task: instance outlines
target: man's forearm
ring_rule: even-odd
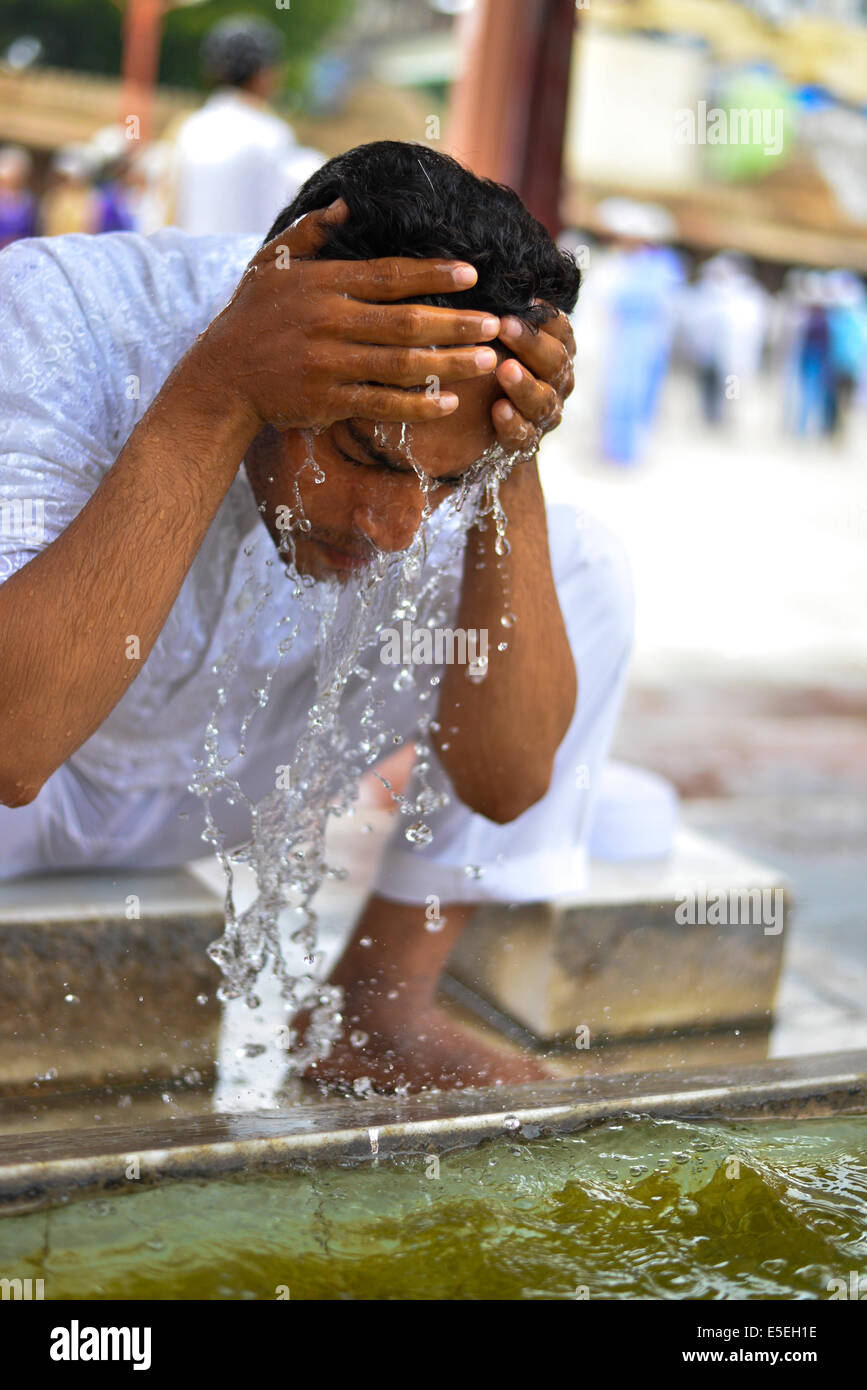
[[[33,799],[43,782],[98,728],[135,678],[158,636],[208,528],[257,429],[255,421],[209,383],[194,347],[176,368],[85,507],[54,542],[0,586],[0,748],[5,749],[0,767],[0,801],[16,806]]]
[[[488,632],[488,671],[484,680],[472,682],[461,665],[446,667],[437,719],[440,727],[435,740],[439,756],[463,802],[495,822],[510,821],[543,796],[549,784],[554,756],[576,709],[577,676],[551,571],[544,500],[535,461],[518,465],[501,488],[500,497],[506,516],[510,555],[498,558],[493,547],[497,535],[490,518],[484,532],[473,527],[467,541],[458,627]]]

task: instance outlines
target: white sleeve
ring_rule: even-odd
[[[111,399],[111,372],[75,291],[46,240],[32,240],[15,243],[0,254],[0,581],[6,579],[59,536],[83,507],[113,461],[110,421],[119,422],[124,409]]]

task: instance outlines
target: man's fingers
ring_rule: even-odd
[[[369,304],[351,300],[336,300],[339,317],[338,327],[341,337],[352,342],[427,347],[441,347],[459,344],[493,342],[500,330],[500,319],[484,312],[418,304],[399,305],[387,304]]]
[[[500,337],[510,351],[538,378],[543,381],[558,382],[569,375],[571,364],[567,349],[563,341],[543,328],[536,332],[512,316],[506,316],[501,320]]]
[[[390,257],[363,261],[327,262],[331,287],[356,298],[372,302],[386,302],[437,294],[447,294],[466,290],[476,282],[477,274],[473,267],[463,262],[405,257]]]
[[[268,243],[262,252],[277,255],[281,246],[285,247],[291,257],[302,259],[314,256],[326,242],[330,227],[345,221],[349,215],[348,206],[342,198],[338,198],[327,208],[315,210],[304,215]]]
[[[354,417],[380,422],[395,422],[406,421],[412,423],[435,420],[453,412],[458,406],[457,394],[446,392],[430,396],[425,392],[414,392],[390,388],[386,386],[358,385],[344,390],[341,394],[341,401],[346,403],[346,409],[341,411],[341,417],[349,418]]]
[[[577,348],[571,322],[568,316],[558,309],[554,314],[541,325],[540,331],[552,335],[563,343],[570,357],[574,358]],[[542,304],[546,301],[536,300],[536,304]]]
[[[339,374],[344,381],[352,383],[371,382],[407,387],[426,386],[433,395],[439,392],[441,383],[468,380],[492,373],[498,364],[496,354],[491,347],[470,347],[438,350],[397,347],[365,347],[348,345],[340,357]]]
[[[497,379],[515,409],[533,425],[543,430],[551,428],[558,423],[562,409],[560,397],[554,387],[547,382],[538,380],[514,359],[508,359],[497,368]]]
[[[541,430],[526,419],[520,412],[516,411],[508,400],[501,398],[493,404],[492,417],[498,442],[507,453],[525,450],[538,443],[541,436]]]

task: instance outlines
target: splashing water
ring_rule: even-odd
[[[223,1001],[242,997],[252,1010],[259,1006],[255,981],[269,964],[289,1011],[310,1010],[302,1044],[293,1028],[286,1030],[291,1069],[298,1072],[327,1055],[342,1031],[342,990],[316,981],[317,915],[313,904],[323,881],[343,874],[325,862],[325,836],[329,817],[351,814],[362,774],[404,741],[404,732],[389,727],[380,712],[387,704],[382,682],[415,690],[413,672],[401,685],[378,659],[379,632],[430,609],[429,626],[447,623],[442,591],[448,563],[429,564],[430,479],[412,456],[412,428],[402,423],[397,444],[415,470],[425,497],[421,524],[408,549],[395,555],[377,551],[363,571],[343,582],[333,579],[318,582],[296,568],[295,535],[310,532],[296,475],[293,505],[285,509],[279,549],[288,585],[289,612],[278,621],[275,659],[242,722],[235,752],[223,723],[229,689],[238,677],[242,647],[273,594],[273,585],[260,579],[251,561],[243,586],[249,600],[249,615],[212,671],[220,677],[216,704],[205,729],[204,748],[190,787],[204,801],[204,838],[220,861],[226,877],[225,930],[208,951],[225,976],[218,994]],[[238,778],[252,720],[267,706],[279,664],[291,650],[300,626],[299,609],[315,615],[315,696],[292,759],[290,779],[254,803],[244,791]],[[490,518],[496,531],[494,550],[499,558],[510,553],[499,489],[515,465],[532,455],[506,452],[495,443],[464,474],[460,488],[442,507],[453,519],[462,542],[473,525],[485,530]],[[449,797],[430,783],[432,714],[416,714],[411,734],[416,754],[412,793],[397,794],[382,777],[401,815],[411,818],[405,839],[420,847],[434,838],[425,818],[446,805]],[[250,818],[250,838],[231,848],[217,822],[215,802],[222,797],[246,807]],[[284,957],[278,919],[289,908],[301,919],[290,940],[302,950],[306,973],[293,976]],[[235,868],[243,863],[254,872],[257,891],[254,901],[240,913],[235,907]],[[364,695],[359,730],[343,720],[346,687],[360,682]],[[301,431],[307,453],[300,472],[312,471],[315,484],[326,478],[315,457],[315,430]],[[375,439],[386,442],[384,426],[375,426]],[[505,612],[509,614],[508,589],[503,576]],[[473,677],[484,679],[486,667]]]

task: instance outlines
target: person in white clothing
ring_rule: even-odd
[[[602,772],[624,686],[632,639],[632,586],[620,545],[600,526],[566,508],[545,509],[535,454],[573,385],[570,319],[581,274],[513,194],[424,146],[382,141],[331,160],[280,215],[260,251],[252,238],[114,235],[19,242],[0,257],[4,321],[0,355],[0,878],[61,868],[175,866],[205,851],[200,772],[213,710],[246,748],[242,781],[221,807],[221,843],[258,853],[275,838],[303,864],[329,815],[348,805],[360,775],[403,739],[426,738],[423,825],[400,814],[374,890],[330,981],[343,989],[346,1036],[311,1073],[325,1081],[417,1088],[532,1078],[543,1073],[535,1062],[507,1058],[455,1031],[436,1006],[436,981],[476,902],[537,900],[579,887]],[[418,631],[491,633],[482,677],[449,658],[396,675],[379,648],[383,622],[394,621],[384,575],[404,585],[401,614]],[[481,506],[497,467],[500,526]],[[319,748],[319,793],[306,783],[310,747]],[[288,866],[267,860],[258,891]],[[280,774],[290,763],[300,775],[284,793]]]
[[[274,90],[282,43],[280,31],[265,21],[249,18],[223,20],[206,36],[202,51],[204,71],[214,90],[203,106],[180,126],[173,149],[174,225],[193,235],[224,234],[263,234],[278,213],[325,158],[318,151],[299,145],[290,127],[266,105]]]

